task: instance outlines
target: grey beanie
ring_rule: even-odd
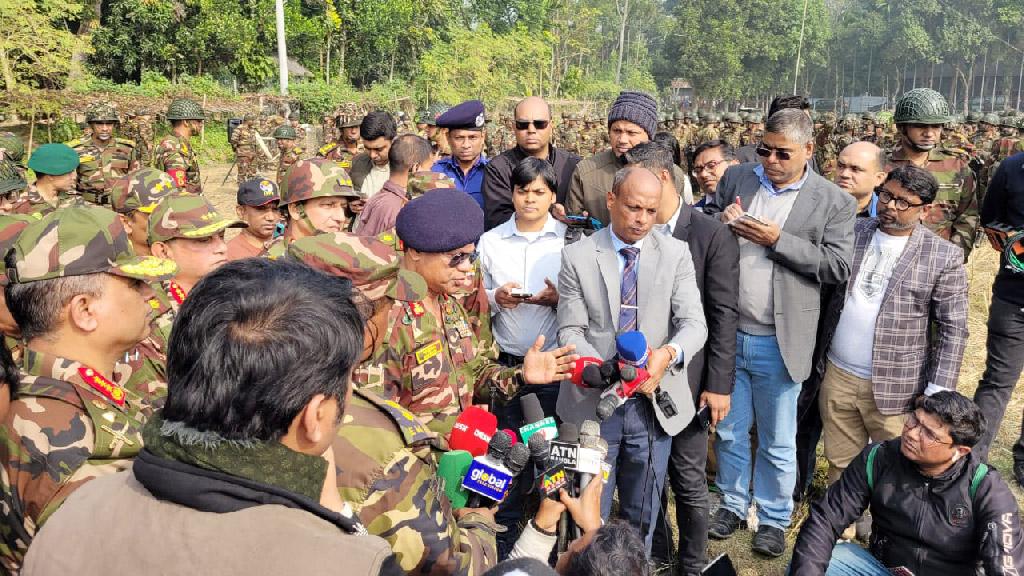
[[[658,114],[656,101],[649,95],[643,92],[631,91],[622,91],[610,109],[608,117],[608,126],[619,120],[626,120],[639,126],[647,132],[649,139],[653,140],[655,134],[657,130]]]

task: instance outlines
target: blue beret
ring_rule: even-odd
[[[37,173],[57,176],[67,174],[76,170],[80,161],[78,153],[64,143],[52,143],[39,146],[32,154],[28,163],[28,167]]]
[[[484,218],[482,210],[474,199],[464,192],[456,189],[436,189],[410,201],[399,212],[396,221],[396,233],[406,246],[422,252],[433,253],[447,252],[477,241],[484,231]]]
[[[478,100],[470,100],[459,104],[451,108],[444,113],[437,117],[436,122],[437,127],[451,129],[480,130],[484,128],[486,122],[485,109],[484,104]]]

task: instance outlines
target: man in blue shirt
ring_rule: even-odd
[[[488,162],[482,151],[485,143],[484,125],[486,120],[484,105],[480,100],[469,100],[451,108],[436,119],[437,127],[447,129],[447,137],[452,154],[437,161],[432,167],[432,171],[446,174],[456,182],[458,188],[468,194],[483,208],[484,202],[482,192],[484,169]]]

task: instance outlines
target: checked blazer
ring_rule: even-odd
[[[873,337],[872,366],[872,386],[877,407],[882,414],[893,415],[908,411],[915,396],[930,383],[955,391],[967,340],[968,286],[961,249],[918,223],[913,231],[885,290]],[[851,276],[846,286],[836,292],[827,309],[824,336],[830,345],[847,297],[855,284],[865,252],[878,228],[877,218],[865,218],[857,221]],[[823,374],[827,356],[822,354],[816,367]]]

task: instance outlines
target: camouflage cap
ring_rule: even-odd
[[[407,187],[408,195],[410,199],[416,198],[431,190],[438,189],[457,188],[455,181],[444,173],[435,172],[427,170],[415,172],[410,176]]]
[[[79,205],[55,211],[25,226],[14,243],[7,270],[8,281],[15,283],[22,283],[98,273],[107,273],[147,281],[163,280],[173,277],[178,268],[173,261],[154,257],[141,257],[134,254],[127,235],[116,215],[112,211],[96,206]]]
[[[400,259],[397,250],[376,238],[343,232],[316,235],[296,240],[288,245],[287,253],[288,257],[331,275],[349,278],[353,285],[360,290],[365,297],[372,301],[383,297],[390,282],[399,272]]]
[[[5,195],[15,191],[23,190],[27,187],[27,183],[21,173],[17,168],[13,161],[6,159],[0,159],[0,195]]]
[[[130,173],[114,181],[111,191],[111,199],[112,207],[115,212],[126,214],[138,210],[144,213],[152,213],[162,199],[174,193],[180,192],[173,179],[165,172],[153,168],[145,167]]]
[[[110,104],[102,103],[98,103],[90,107],[86,113],[86,123],[101,122],[120,122],[116,111]]]
[[[12,214],[0,215],[0,255],[5,255],[13,246],[22,231],[31,223],[37,220],[30,215]],[[7,276],[4,274],[0,276],[0,287],[8,285]]]
[[[349,197],[362,198],[361,194],[354,189],[351,179],[346,171],[336,162],[323,158],[312,158],[307,160],[299,160],[289,168],[280,187],[281,202],[282,206],[321,197]]]
[[[159,203],[152,213],[148,225],[148,240],[150,244],[178,238],[195,239],[210,237],[228,228],[243,228],[249,226],[244,221],[223,217],[205,197],[188,193],[181,192],[167,196]]]

